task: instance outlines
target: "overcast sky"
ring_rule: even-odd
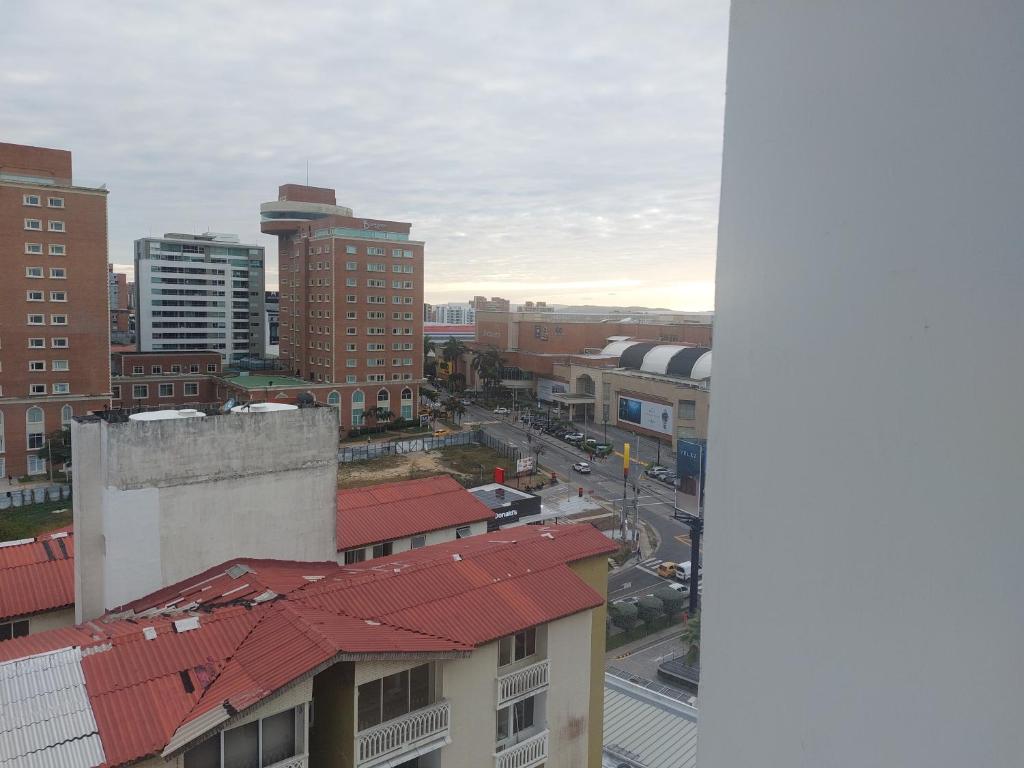
[[[696,310],[712,308],[727,34],[727,0],[606,1],[314,2],[11,2],[3,2],[0,26],[0,140],[72,149],[76,181],[109,186],[110,261],[128,267],[135,237],[174,231],[229,231],[268,247],[268,288],[277,288],[276,240],[259,234],[259,202],[275,199],[279,183],[304,182],[309,162],[309,184],[333,187],[356,215],[413,222],[413,238],[426,240],[426,301],[465,301],[475,293],[562,303],[631,304]]]

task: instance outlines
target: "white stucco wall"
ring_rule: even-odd
[[[1024,451],[1021,332],[1024,327],[1024,165],[1021,161],[1024,4],[927,0],[876,3],[732,1],[716,302],[715,377],[711,415],[698,765],[702,767],[1018,766],[1024,753],[1024,732],[1019,723],[1024,613],[1017,583],[1024,518],[1020,513],[1020,464]]]
[[[24,616],[5,619],[3,623],[25,620],[29,620],[29,635],[35,634],[52,629],[73,626],[74,622],[74,608],[63,608],[55,610]]]
[[[76,459],[74,510],[76,537],[76,600],[81,621],[235,557],[272,558],[303,561],[328,561],[336,558],[335,523],[337,413],[333,408],[318,408],[260,414],[226,415],[205,418],[111,424],[104,422],[74,423],[72,433]]]
[[[459,526],[454,527],[431,531],[425,534],[426,538],[426,546],[456,540],[456,531]],[[392,555],[411,550],[411,536],[393,540]],[[470,523],[470,535],[486,533],[487,527],[486,521]],[[373,546],[363,547],[367,561],[372,559]],[[344,564],[344,550],[337,553],[337,563]]]
[[[588,746],[590,675],[591,611],[585,611],[551,623],[547,627],[547,654],[551,662],[547,706],[547,718],[549,731],[549,758],[544,768],[577,768],[588,765]]]

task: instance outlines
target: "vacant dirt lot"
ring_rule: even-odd
[[[339,488],[349,488],[360,487],[379,483],[421,478],[439,474],[450,474],[465,485],[473,485],[490,480],[495,466],[503,467],[509,472],[513,471],[507,459],[501,458],[491,449],[475,445],[393,456],[388,456],[366,461],[339,464],[338,481]]]

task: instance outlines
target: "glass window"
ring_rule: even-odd
[[[185,382],[184,385],[184,396],[198,396],[198,382]]]
[[[409,691],[410,711],[422,708],[426,706],[432,702],[430,674],[430,664],[425,664],[414,668],[409,673]]]
[[[358,718],[357,728],[361,731],[379,724],[381,720],[381,680],[376,680],[358,686]]]
[[[133,398],[138,399],[143,399],[148,398],[148,385],[142,384],[137,384],[132,386],[132,394]]]
[[[352,564],[365,561],[365,548],[359,548],[345,551],[344,556],[344,564]]]
[[[220,768],[220,734],[217,735],[198,745],[190,749],[185,753],[184,760],[184,768]]]
[[[496,719],[496,740],[501,741],[509,737],[510,709],[509,707],[498,709]]]
[[[121,398],[121,385],[112,385],[112,399],[116,400]]]
[[[43,269],[40,265],[36,267],[26,267],[26,277],[33,278],[43,278]]]
[[[259,720],[225,731],[223,739],[223,768],[259,768]]]
[[[393,551],[393,542],[385,542],[380,544],[374,545],[372,557],[377,558],[391,555]]]
[[[294,709],[290,709],[266,718],[261,721],[262,731],[262,766],[268,766],[296,755],[296,713]]]
[[[25,619],[12,622],[4,623],[0,624],[0,641],[23,637],[29,635],[29,620]]]
[[[159,397],[173,397],[174,392],[174,388],[172,383],[162,383],[158,385],[158,393]]]
[[[48,197],[48,206],[52,208],[64,208],[64,199],[57,197]]]
[[[695,400],[678,400],[678,419],[695,419]]]
[[[409,674],[407,670],[387,676],[382,679],[382,712],[383,722],[402,716],[409,711]]]
[[[421,534],[412,537],[410,544],[410,549],[415,549],[424,547],[426,544],[426,534]]]
[[[40,206],[40,196],[33,194],[27,194],[23,196],[23,204],[27,206]]]
[[[464,538],[470,536],[471,532],[470,526],[461,526],[456,529],[456,538],[459,539]]]

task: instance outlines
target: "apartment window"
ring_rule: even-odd
[[[367,287],[372,288],[386,288],[386,281],[379,279],[367,279]]]
[[[134,365],[133,368],[133,375],[143,375],[145,371],[144,370],[144,366],[140,365]]]
[[[56,371],[69,371],[69,361],[65,359],[59,359],[57,360],[53,360],[51,364],[51,370]]]
[[[45,325],[45,316],[42,314],[27,314],[27,325]]]
[[[31,194],[24,194],[23,197],[23,205],[28,206],[39,207],[41,204],[41,199],[39,195]]]
[[[190,749],[184,753],[184,768],[264,768],[306,754],[306,723],[305,704],[297,706],[247,724],[228,729]]]
[[[401,286],[405,289],[412,289],[414,286],[413,281],[404,281],[403,286]]]
[[[385,256],[385,249],[381,247],[367,247],[367,255],[372,256]]]
[[[357,252],[357,247],[353,245],[346,245],[345,252],[348,254],[356,254]]]
[[[70,393],[70,387],[69,383],[54,383],[52,386],[52,390],[53,394],[66,394]]]
[[[413,258],[413,252],[410,250],[404,250],[403,253],[403,257],[406,258]]]
[[[35,384],[30,384],[29,394],[34,396],[39,395],[45,395],[47,392],[45,384],[33,383]]]
[[[121,399],[121,385],[112,385],[112,399],[117,400]]]
[[[346,375],[346,383],[356,383],[357,381],[357,376],[353,374],[348,374],[350,375]]]
[[[144,384],[136,384],[132,386],[132,398],[138,400],[143,399],[147,399],[149,395],[148,385]]]
[[[402,265],[396,264],[392,266],[392,272],[395,273],[401,273],[402,271]]]
[[[521,632],[501,638],[499,642],[499,659],[498,666],[503,667],[533,655],[536,651],[536,628],[530,628]]]
[[[151,374],[156,374],[158,375],[163,373],[161,365],[153,365],[150,370]]]
[[[48,230],[51,232],[65,232],[65,225],[63,221],[57,220],[48,220]]]
[[[349,358],[346,361],[346,367],[353,368],[357,367],[358,363],[357,359]]]
[[[27,455],[27,474],[31,476],[44,475],[46,472],[46,460],[34,454]]]
[[[62,244],[49,244],[48,249],[49,255],[54,256],[66,256],[66,246]]]
[[[346,327],[346,335],[357,335],[357,329],[354,327]]]
[[[412,321],[413,318],[412,313],[403,313],[403,319],[407,321]]]
[[[509,706],[498,710],[496,717],[496,737],[499,742],[507,739],[533,726],[535,713],[535,695]]]
[[[218,367],[216,363],[210,363],[208,364],[207,365],[207,372],[210,373],[216,373]]]
[[[200,368],[198,364],[190,364],[189,368],[189,372],[193,374],[198,373],[199,373]]]
[[[346,313],[346,319],[349,320],[357,320],[358,314],[356,311],[349,311],[347,312]]]
[[[32,231],[42,231],[42,221],[39,219],[24,219],[24,229]]]
[[[44,338],[28,338],[28,348],[45,348],[46,344]]]
[[[357,303],[357,295],[353,294],[349,294],[347,295],[346,296],[346,302],[349,303]]]
[[[345,283],[346,287],[357,287],[358,282],[357,278],[347,278]]]
[[[374,559],[391,555],[393,550],[393,542],[385,542],[373,546],[372,555]]]
[[[695,400],[678,400],[678,419],[686,419],[690,420],[695,419]]]
[[[67,302],[67,293],[64,291],[50,291],[50,301],[55,302]]]
[[[391,285],[393,289],[401,289],[402,287],[402,281],[398,280],[393,280]]]
[[[42,291],[30,290],[26,292],[26,300],[32,302],[42,302],[44,299],[44,292]]]
[[[48,207],[55,208],[64,208],[64,199],[59,197],[48,197],[48,202],[47,200]]]
[[[26,267],[26,277],[31,278],[44,278],[43,268],[40,266],[36,267]]]
[[[170,370],[171,374],[180,374],[181,372],[181,366],[176,364],[171,366]]]
[[[411,537],[410,544],[410,549],[415,549],[424,547],[426,544],[426,534],[421,534]]]
[[[185,382],[183,385],[183,390],[184,396],[189,397],[193,397],[198,396],[198,382]]]
[[[357,270],[358,266],[357,262],[353,261],[346,261],[346,270],[353,271]]]
[[[41,255],[43,252],[43,247],[41,243],[25,243],[25,253],[32,255]]]
[[[65,314],[50,314],[50,324],[56,326],[66,326],[68,323],[68,316]]]
[[[158,396],[162,398],[169,397],[173,397],[174,393],[174,387],[173,383],[160,383],[158,386]]]
[[[409,264],[405,264],[407,265],[403,265],[403,272],[407,274],[413,274],[413,265]]]
[[[61,268],[51,267],[49,270],[49,277],[52,279],[67,279],[66,268]]]
[[[469,537],[471,534],[471,530],[470,526],[466,525],[464,526],[460,526],[456,528],[456,538],[459,539]]]
[[[347,345],[346,343],[346,351],[349,352],[356,352],[357,350],[357,344],[352,343],[348,343]]]
[[[361,548],[344,551],[344,564],[347,565],[365,561],[365,548]]]
[[[393,258],[401,258],[403,253],[402,249],[392,249],[392,253],[391,254]]]
[[[29,370],[33,372],[38,372],[46,370],[46,361],[34,360],[29,362]]]
[[[358,686],[357,721],[357,729],[361,731],[402,716],[408,713],[429,706],[434,700],[431,665],[423,664],[412,669],[400,672]]]
[[[51,340],[51,348],[69,348],[69,342],[67,337],[53,337]]]

